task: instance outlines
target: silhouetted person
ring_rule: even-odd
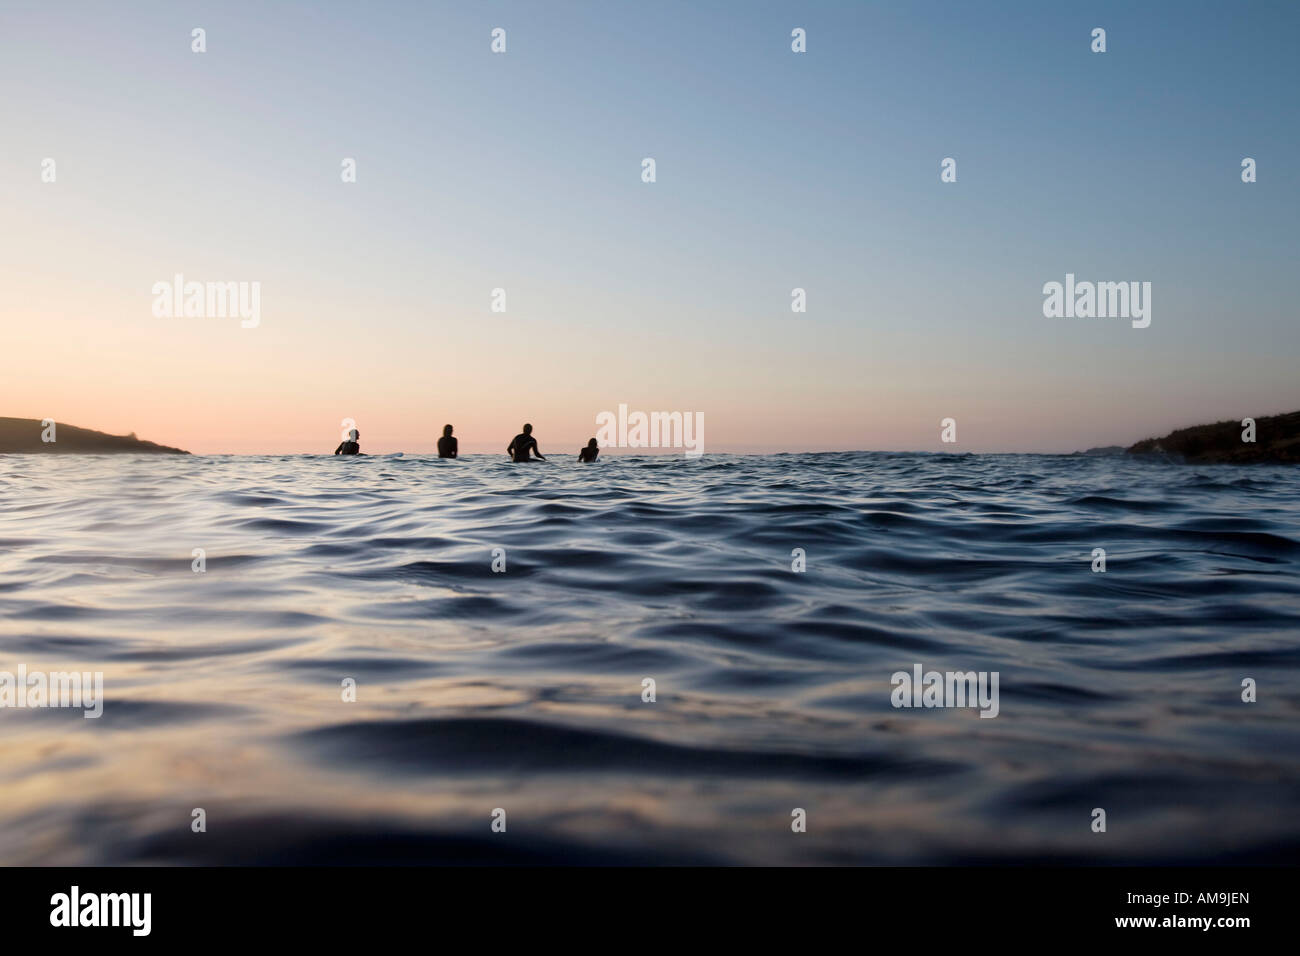
[[[588,445],[581,449],[578,455],[579,462],[590,463],[595,462],[599,453],[599,449],[597,445],[597,441],[594,437],[589,440]]]
[[[536,440],[531,436],[532,424],[524,424],[522,433],[514,438],[506,450],[512,457],[513,462],[525,462],[533,460],[546,460],[540,452]],[[537,457],[533,458],[529,457],[530,452]]]
[[[453,426],[449,424],[444,426],[442,437],[437,442],[438,457],[443,458],[451,458],[453,459],[458,457],[458,440],[452,436]]]
[[[358,441],[359,437],[359,431],[354,428],[349,430],[347,439],[340,443],[333,454],[338,455],[349,455],[360,454]]]

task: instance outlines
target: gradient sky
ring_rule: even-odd
[[[534,423],[542,451],[572,453],[593,434],[596,413],[618,408],[704,412],[706,451],[869,449],[1060,451],[1136,440],[1188,424],[1300,409],[1300,332],[1294,287],[1300,195],[1300,3],[1015,3],[137,2],[118,4],[6,0],[0,10],[0,193],[8,225],[0,237],[0,316],[9,360],[0,383],[0,415],[46,418],[208,452],[333,451],[344,416],[358,420],[364,451],[429,451],[445,421],[455,423],[464,451],[500,451],[525,419]],[[1044,319],[1042,285],[1070,272],[1082,279],[1151,281],[1153,323],[1140,331],[1119,319]],[[151,287],[179,272],[189,279],[261,282],[261,327],[243,330],[237,319],[153,317]],[[942,417],[958,420],[958,446],[939,443]],[[508,53],[489,52],[492,28],[507,29]],[[807,29],[808,53],[790,52],[791,28]],[[340,182],[342,158],[357,158],[358,183]],[[1107,29],[1108,53],[1089,52],[1094,26]],[[190,52],[191,28],[206,28],[208,53]],[[1258,183],[1239,181],[1244,156],[1258,160]],[[940,183],[940,160],[957,159],[958,182]],[[489,311],[492,288],[507,289],[508,313]],[[807,289],[808,313],[790,312],[793,287]],[[43,158],[57,160],[57,183],[40,182]],[[656,158],[658,182],[640,182],[645,156]]]

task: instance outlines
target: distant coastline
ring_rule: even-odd
[[[1077,457],[1136,456],[1193,464],[1217,463],[1236,464],[1300,464],[1300,411],[1255,419],[1255,441],[1243,441],[1245,427],[1240,420],[1229,420],[1177,429],[1162,437],[1145,439],[1127,447],[1115,445],[1097,447],[1072,453]],[[48,429],[42,420],[0,416],[0,454],[62,453],[73,454],[133,453],[140,454],[191,454],[187,451],[137,438],[134,433],[120,436],[62,423],[55,423],[54,441],[42,440]]]
[[[1166,458],[1191,464],[1214,463],[1241,464],[1274,463],[1300,463],[1300,410],[1282,415],[1263,417],[1254,420],[1254,441],[1243,440],[1243,433],[1247,430],[1242,420],[1228,420],[1176,430],[1163,437],[1145,439],[1129,447],[1126,454]]]
[[[52,434],[53,442],[43,438],[51,430],[42,420],[6,417],[0,417],[0,454],[25,454],[36,453],[59,454],[139,453],[160,454],[190,454],[187,451],[139,439],[133,434],[118,436],[55,421]]]

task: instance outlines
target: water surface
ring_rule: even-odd
[[[0,863],[683,863],[1256,862],[1294,860],[1300,844],[1300,479],[1296,468],[1177,467],[1118,458],[845,454],[558,461],[522,468],[496,458],[25,456],[0,457],[0,670],[102,670],[105,714],[95,721],[74,710],[0,710]],[[892,708],[890,675],[919,663],[928,669],[1000,672],[1000,714]],[[1107,809],[1107,833],[1090,832],[1092,808]],[[1258,703],[1240,701],[1245,677],[1258,681]],[[792,809],[807,811],[807,833],[791,833]],[[193,808],[207,811],[207,833],[190,831]],[[493,809],[506,810],[507,832],[490,832]],[[1107,550],[1107,572],[1091,571],[1097,547]],[[806,552],[807,571],[791,571],[793,549]],[[643,679],[655,680],[657,701],[642,702]],[[356,702],[342,700],[343,679],[356,680]],[[499,547],[507,570],[491,570]]]

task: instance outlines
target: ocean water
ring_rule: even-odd
[[[1189,467],[1103,457],[836,454],[681,458],[608,457],[593,467],[562,460],[523,468],[494,458],[35,456],[0,457],[0,671],[102,671],[103,717],[68,708],[0,708],[0,864],[557,863],[865,864],[1295,862],[1300,829],[1300,469]],[[998,716],[967,708],[902,709],[891,706],[891,674],[922,668],[999,673]],[[1257,681],[1257,702],[1241,701],[1243,678]],[[1093,573],[1093,548],[1107,550],[1107,572]],[[1107,832],[1092,832],[1093,808],[1107,811]],[[806,811],[806,833],[792,832],[793,809]],[[205,810],[207,832],[192,832],[193,809]],[[806,572],[791,571],[793,549],[806,552]],[[505,549],[505,572],[491,570],[495,548]],[[505,811],[506,832],[491,830],[495,810]],[[644,679],[654,679],[656,700],[642,701]],[[344,679],[356,681],[356,701],[343,700]]]

